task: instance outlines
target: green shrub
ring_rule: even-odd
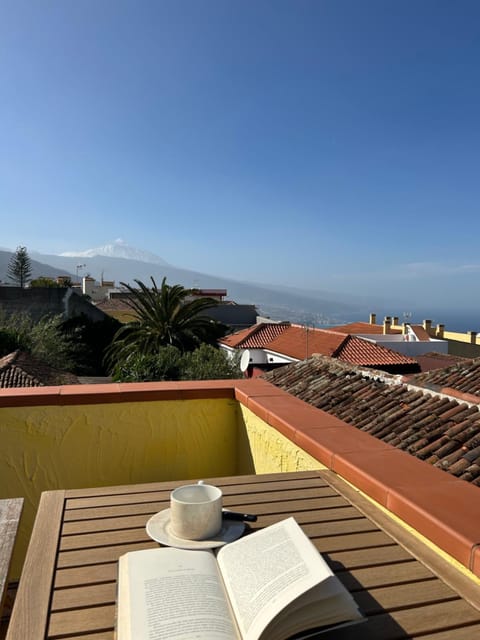
[[[242,376],[236,359],[232,360],[222,351],[208,344],[203,344],[192,352],[182,353],[177,347],[171,346],[162,347],[156,354],[131,354],[116,366],[113,376],[113,380],[124,382],[155,381],[225,379],[238,378]]]

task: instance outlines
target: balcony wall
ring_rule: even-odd
[[[14,563],[14,572],[18,577],[41,492],[46,490],[233,475],[315,469],[324,466],[336,473],[410,526],[475,574],[480,577],[480,511],[479,488],[431,466],[293,397],[261,379],[198,382],[48,387],[24,390],[0,390],[0,497],[25,497],[25,505]]]
[[[0,497],[25,497],[25,503],[13,570],[17,575],[27,545],[41,492],[48,490],[129,484],[178,479],[190,479],[272,471],[318,468],[319,462],[307,454],[291,453],[292,443],[245,408],[243,413],[235,397],[233,384],[151,384],[145,385],[117,385],[47,388],[0,392]]]

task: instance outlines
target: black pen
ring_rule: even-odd
[[[257,516],[250,514],[244,514],[237,512],[226,510],[222,510],[222,517],[225,519],[229,519],[238,521],[257,522]]]

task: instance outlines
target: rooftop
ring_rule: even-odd
[[[475,485],[480,486],[480,398],[477,398],[479,405],[469,405],[442,394],[433,394],[428,390],[414,387],[417,376],[408,379],[410,384],[403,384],[401,378],[377,373],[324,357],[316,356],[302,362],[294,363],[265,374],[264,378],[279,388],[378,439],[412,455],[429,464]]]
[[[30,354],[17,350],[0,359],[0,388],[33,387],[61,384],[76,384],[79,382],[76,376],[70,373],[60,371],[49,366],[34,357]]]
[[[363,366],[376,368],[392,372],[413,372],[421,370],[416,359],[359,337],[329,330],[313,328],[286,323],[278,324],[262,323],[254,326],[221,339],[220,343],[231,348],[242,349],[260,349],[296,360],[301,360],[314,354],[320,354]]]
[[[452,354],[439,353],[433,351],[417,356],[417,360],[419,363],[421,371],[425,372],[440,368],[442,369],[466,360],[468,358]]]
[[[470,360],[460,359],[449,366],[433,370],[413,376],[410,380],[411,383],[431,390],[449,392],[456,392],[476,396],[480,403],[480,358]]]
[[[231,334],[219,340],[219,342],[229,347],[234,348],[250,349],[257,348],[263,348],[278,336],[282,334],[291,323],[260,323],[255,325]]]
[[[331,331],[347,334],[351,334],[355,335],[360,334],[369,335],[367,334],[378,335],[383,334],[383,325],[366,322],[355,322],[342,325],[338,325],[330,327]],[[395,334],[401,334],[401,329],[390,329],[390,333]]]

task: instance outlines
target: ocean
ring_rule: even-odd
[[[405,322],[416,324],[422,324],[425,319],[432,320],[432,326],[435,327],[439,324],[444,324],[445,330],[463,333],[469,331],[477,331],[480,335],[480,310],[476,310],[454,309],[451,308],[447,309],[416,309],[406,313],[402,311],[374,309],[371,311],[376,313],[376,320],[377,324],[381,324],[385,316],[398,316],[400,323]],[[347,315],[351,318],[344,322],[369,321],[369,313],[354,312]]]

